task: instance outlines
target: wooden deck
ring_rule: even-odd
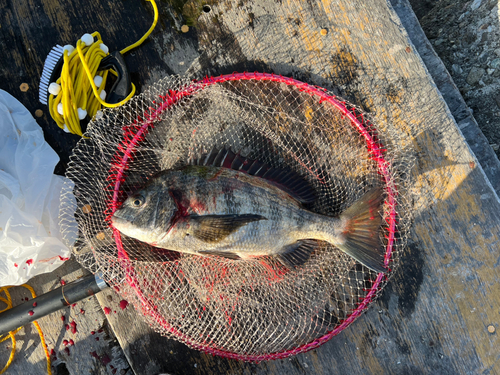
[[[239,71],[265,71],[289,76],[330,89],[371,113],[375,120],[390,121],[407,136],[406,141],[418,151],[417,167],[413,175],[415,198],[413,210],[415,221],[407,252],[402,257],[401,266],[376,303],[350,327],[318,349],[289,359],[252,364],[205,355],[175,341],[158,336],[139,318],[131,306],[121,311],[119,305],[120,297],[110,290],[40,320],[50,348],[56,351],[54,374],[315,374],[428,374],[500,374],[500,202],[478,161],[465,141],[447,106],[428,73],[395,12],[386,0],[355,1],[349,0],[274,1],[268,0],[191,1],[158,2],[161,21],[147,42],[126,56],[134,82],[140,91],[167,74],[217,75]],[[70,153],[78,138],[63,132],[50,121],[47,108],[38,102],[38,83],[46,55],[55,44],[73,43],[86,32],[99,31],[110,50],[119,50],[140,38],[152,21],[152,10],[148,3],[132,0],[95,2],[43,0],[20,0],[0,3],[0,87],[18,98],[33,114],[40,108],[44,114],[36,119],[44,130],[46,139],[62,158],[55,172],[63,174]],[[8,374],[45,374],[45,361],[36,330],[28,325],[18,335],[17,354]],[[30,282],[39,294],[59,286],[61,277],[68,282],[85,272],[71,261],[51,274],[40,276]],[[0,362],[5,364],[9,351],[5,342],[0,348]],[[71,338],[76,343],[66,351],[62,341]],[[64,327],[73,321],[77,324],[76,334]],[[19,90],[22,83],[30,85],[27,93]],[[183,24],[191,25],[186,34],[180,30]],[[104,306],[111,309],[109,316],[103,313]]]

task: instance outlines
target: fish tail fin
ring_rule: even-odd
[[[364,195],[350,207],[340,216],[346,223],[341,235],[344,239],[343,243],[335,243],[337,247],[352,257],[365,266],[376,272],[387,272],[383,262],[383,246],[379,238],[379,231],[382,219],[379,211],[383,201],[383,190],[380,186],[372,189]]]

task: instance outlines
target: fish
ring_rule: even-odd
[[[376,272],[387,272],[383,260],[383,247],[379,235],[382,218],[380,212],[384,194],[382,187],[373,187],[337,217],[329,216],[313,212],[305,207],[317,199],[315,191],[305,179],[291,170],[274,168],[256,159],[248,159],[227,149],[214,149],[207,155],[194,160],[188,165],[175,169],[162,171],[151,177],[145,185],[127,198],[111,217],[111,225],[124,235],[159,248],[201,256],[217,256],[235,260],[248,260],[266,256],[273,257],[286,267],[290,269],[304,265],[323,241],[338,248],[366,267]]]

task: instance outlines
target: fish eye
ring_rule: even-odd
[[[144,198],[140,197],[142,196],[136,196],[138,197],[133,197],[132,201],[132,205],[135,207],[141,207],[144,203]]]

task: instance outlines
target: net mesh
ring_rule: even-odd
[[[289,78],[261,73],[230,75],[196,81],[178,77],[166,78],[119,109],[105,111],[90,125],[86,135],[75,148],[67,173],[73,183],[66,187],[61,212],[61,225],[68,242],[78,241],[73,247],[77,260],[92,272],[97,272],[141,313],[149,324],[160,334],[177,339],[194,348],[222,356],[253,361],[282,358],[317,347],[349,325],[378,295],[396,267],[410,227],[408,179],[413,160],[407,149],[401,147],[403,135],[388,123],[374,126],[363,112],[327,91]],[[332,245],[323,243],[303,266],[290,270],[269,256],[248,260],[233,260],[184,254],[156,248],[121,234],[110,225],[110,217],[129,194],[147,182],[148,178],[159,171],[181,167],[215,148],[229,148],[234,152],[277,168],[292,169],[310,183],[319,197],[308,209],[329,216],[339,215],[373,186],[384,186],[385,198],[380,238],[385,247],[385,263],[390,271],[385,274],[378,274],[361,265]]]

